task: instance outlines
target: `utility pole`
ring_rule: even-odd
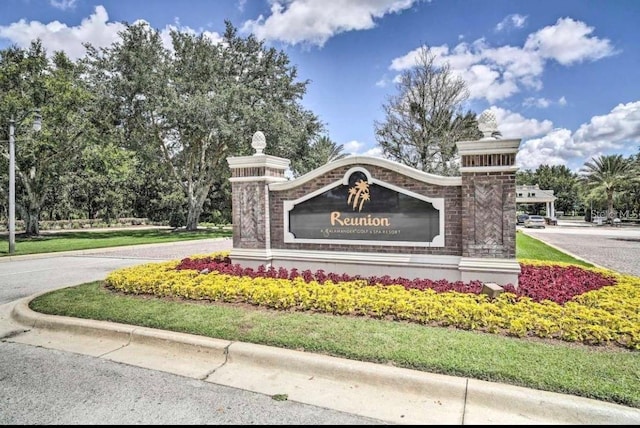
[[[9,226],[9,253],[10,255],[15,253],[15,139],[14,135],[15,131],[15,121],[12,116],[9,122]]]

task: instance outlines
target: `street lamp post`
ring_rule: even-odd
[[[15,253],[15,121],[13,117],[9,120],[9,253],[10,255]],[[39,110],[35,110],[33,128],[37,133],[41,128],[41,117]]]
[[[15,250],[15,140],[14,136],[15,128],[15,121],[12,117],[9,123],[9,226],[9,254],[14,254]]]

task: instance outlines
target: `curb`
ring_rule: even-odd
[[[243,364],[256,365],[303,374],[311,372],[315,374],[338,381],[356,382],[373,386],[391,386],[400,390],[421,393],[428,391],[446,399],[457,399],[464,396],[466,381],[456,377],[412,370],[408,369],[306,352],[241,342],[234,342],[229,346],[228,361]]]
[[[537,390],[511,385],[425,372],[299,351],[241,342],[235,342],[207,337],[109,322],[43,314],[31,310],[28,305],[31,300],[45,292],[18,301],[11,311],[11,317],[19,323],[33,328],[118,339],[130,344],[135,343],[190,352],[225,355],[228,364],[249,365],[307,375],[311,373],[339,382],[362,383],[373,387],[390,388],[398,393],[422,394],[427,398],[450,400],[461,400],[465,424],[484,423],[511,420],[525,420],[536,423],[589,424],[640,424],[640,409],[581,397]]]

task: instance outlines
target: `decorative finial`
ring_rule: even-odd
[[[261,131],[256,131],[253,136],[251,145],[255,150],[257,152],[253,155],[259,155],[263,154],[263,151],[266,146],[266,139],[264,135]]]
[[[485,110],[478,118],[478,128],[483,135],[483,139],[490,139],[494,138],[493,136],[498,130],[497,122],[494,114],[490,110]]]

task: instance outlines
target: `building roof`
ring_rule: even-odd
[[[542,203],[553,202],[558,198],[554,196],[554,190],[544,190],[539,188],[538,185],[523,185],[521,186],[516,186],[516,203]]]

